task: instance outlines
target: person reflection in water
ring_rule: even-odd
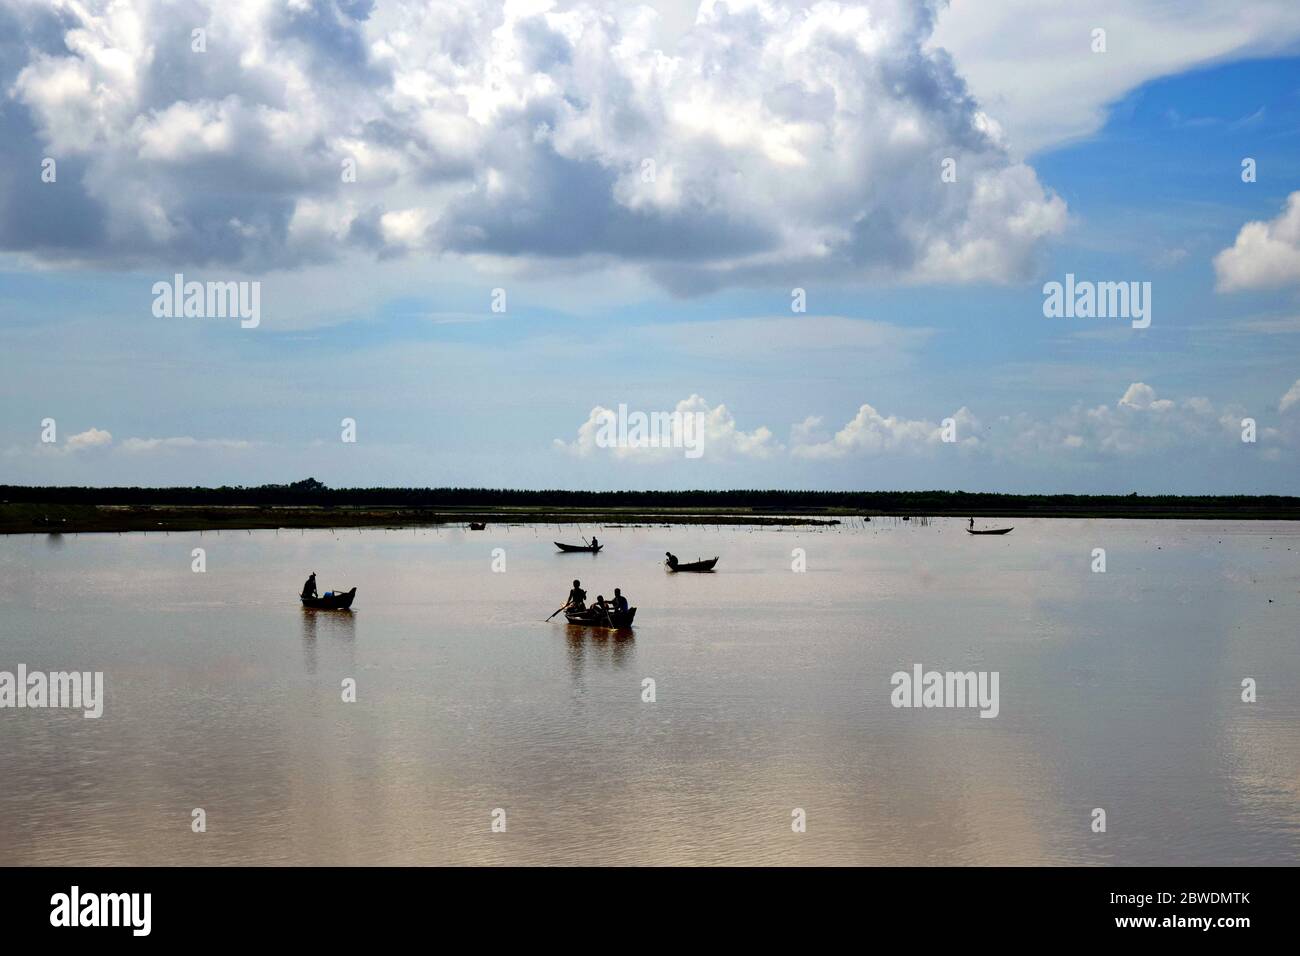
[[[302,618],[302,641],[306,674],[314,676],[317,672],[318,664],[317,641],[317,631],[319,615],[312,613],[303,613]]]

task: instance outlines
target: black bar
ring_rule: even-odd
[[[951,939],[971,942],[1068,940],[1099,937],[1186,941],[1198,937],[1229,944],[1261,931],[1277,934],[1294,920],[1287,910],[1296,871],[1283,868],[1246,868],[728,869],[575,869],[515,870],[412,868],[37,868],[0,870],[0,905],[6,941],[35,937],[53,942],[75,933],[78,941],[119,939],[208,944],[257,938],[286,938],[298,943],[378,942],[400,933],[451,943],[450,929],[482,934],[480,942],[498,941],[501,934],[534,934],[534,945],[576,937],[616,946],[637,938],[669,945],[665,930],[693,921],[735,939],[764,937],[779,923],[794,932],[846,932],[859,941],[904,929],[920,944]],[[119,927],[52,926],[56,893],[70,897],[75,885],[85,914],[87,895],[149,893],[149,935],[136,936],[129,916],[143,917],[143,908],[124,910]]]

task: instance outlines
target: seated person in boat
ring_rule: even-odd
[[[566,604],[567,609],[575,611],[581,611],[586,609],[585,600],[586,594],[585,590],[580,587],[580,581],[575,579]]]
[[[304,585],[301,593],[301,597],[306,598],[313,598],[317,597],[316,573],[312,572]]]
[[[597,620],[606,619],[611,608],[602,595],[598,595],[596,601],[591,605],[591,609],[595,614]]]
[[[666,563],[671,567],[676,567],[678,564],[678,558],[670,552],[666,552]]]
[[[628,610],[629,606],[627,599],[621,593],[621,589],[615,587],[614,594],[614,598],[612,602],[612,610],[616,613],[624,613]]]
[[[591,538],[590,546],[593,551],[598,550],[599,546],[598,539],[593,535],[592,540]]]

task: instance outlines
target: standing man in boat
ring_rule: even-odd
[[[586,609],[585,603],[586,591],[580,587],[580,581],[575,579],[566,603],[565,608],[571,610],[581,611]]]
[[[306,598],[317,598],[316,574],[313,570],[305,583],[301,593],[301,597]]]
[[[972,516],[969,520],[969,525],[968,527],[973,530],[974,526],[974,520]]]

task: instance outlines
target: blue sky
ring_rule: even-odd
[[[782,4],[664,5],[658,15],[587,4],[462,4],[433,16],[416,5],[293,3],[274,16],[259,5],[134,5],[131,18],[92,3],[81,11],[0,0],[1,160],[16,173],[0,192],[0,483],[249,484],[314,476],[333,485],[470,485],[595,488],[666,487],[952,488],[1055,492],[1293,493],[1300,446],[1300,199],[1300,14],[1262,1],[1229,30],[1208,5],[1143,17],[1107,3],[1084,15],[1055,4],[920,5],[879,3],[813,11]],[[685,408],[705,413],[704,455],[592,445],[593,416],[623,404],[647,412]],[[1151,282],[1152,325],[1137,330],[1124,318],[1046,319],[1042,284],[1069,274],[1099,282]],[[178,271],[195,280],[261,282],[261,322],[153,316],[151,286]],[[357,157],[360,182],[339,184],[338,157]],[[940,159],[957,156],[958,183],[940,182]],[[1097,22],[1110,22],[1105,53],[1089,49]],[[193,23],[207,29],[207,50],[190,50]],[[57,159],[57,182],[40,181],[45,156]],[[341,442],[341,419],[356,419],[357,441]],[[806,290],[807,312],[791,312],[792,288]],[[655,182],[645,183],[640,156],[657,160]],[[44,419],[56,420],[58,441],[41,443]],[[1256,182],[1242,182],[1242,158],[1256,160]],[[506,291],[505,313],[490,310],[496,288]],[[1241,441],[1246,417],[1256,420],[1256,441]],[[940,438],[949,417],[958,441]]]

